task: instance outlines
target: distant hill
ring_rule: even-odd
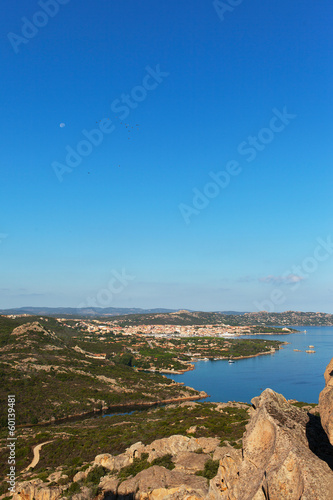
[[[129,308],[115,308],[111,307],[107,308],[91,307],[81,308],[59,307],[54,308],[52,307],[22,307],[20,308],[4,309],[0,310],[0,314],[23,314],[47,316],[100,316],[112,316],[134,314],[164,313],[177,311],[176,310],[159,308],[153,309]]]
[[[333,326],[333,315],[328,313],[316,312],[287,311],[280,313],[272,313],[264,311],[259,311],[261,312],[247,313],[242,316],[237,318],[241,321],[245,321],[243,324],[274,325],[289,326],[287,325],[298,326]]]
[[[180,310],[175,312],[167,313],[134,314],[121,316],[117,316],[117,318],[110,318],[111,322],[123,326],[131,326],[143,324],[176,325],[219,325],[242,326],[300,326],[333,326],[333,315],[324,313],[302,312],[288,311],[281,313],[273,313],[263,312],[236,314],[229,314],[217,312],[204,312]]]
[[[118,308],[110,307],[106,308],[94,307],[79,308],[63,307],[20,307],[22,308],[0,309],[0,314],[22,314],[52,316],[58,316],[62,315],[67,316],[113,316],[135,314],[173,313],[179,311],[179,309],[157,308],[150,309],[134,308]],[[231,311],[216,311],[217,314],[231,315],[235,316],[247,314],[245,312]]]
[[[247,312],[231,311],[216,311],[219,313],[225,315],[231,315],[235,316],[247,314],[249,313]]]
[[[226,324],[227,322],[226,318],[229,317],[220,313],[210,312],[199,312],[193,311],[182,310],[169,313],[136,314],[120,316],[115,319],[112,319],[112,323],[115,323],[121,326],[131,326],[143,324],[160,325],[207,325],[212,324],[217,325]]]
[[[68,308],[60,307],[56,308],[44,307],[24,307],[18,308],[0,310],[0,314],[13,315],[19,315],[26,314],[38,316],[72,317],[77,318],[87,317],[102,318],[117,316],[116,322],[123,325],[156,324],[185,325],[222,324],[234,326],[244,326],[251,325],[272,326],[276,325],[287,326],[333,326],[333,315],[328,313],[314,312],[287,311],[279,313],[272,313],[264,311],[258,312],[241,312],[233,311],[211,312],[206,312],[183,310],[176,310],[160,308],[151,309],[131,308]]]

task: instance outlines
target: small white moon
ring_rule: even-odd
[[[61,128],[65,127],[65,123],[60,123],[59,127],[60,125],[60,129]]]

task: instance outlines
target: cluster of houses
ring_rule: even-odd
[[[80,329],[83,332],[100,335],[112,333],[116,334],[131,335],[139,335],[159,337],[205,337],[209,336],[222,337],[232,337],[251,333],[248,326],[213,325],[151,325],[145,324],[129,326],[120,326],[113,323],[108,323],[97,320],[77,320],[73,327]],[[64,326],[72,327],[73,325],[67,324],[67,320],[63,318],[57,318]]]

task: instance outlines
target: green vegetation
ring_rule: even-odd
[[[148,325],[179,325],[183,326],[196,325],[215,325],[246,326],[259,325],[259,328],[269,326],[269,333],[274,325],[282,325],[333,324],[333,315],[322,313],[301,313],[290,311],[282,313],[266,313],[262,312],[238,314],[225,314],[217,312],[179,311],[178,312],[168,313],[130,314],[109,317],[101,316],[98,320],[122,327],[139,325],[143,324]],[[276,328],[276,333],[281,333],[281,329]]]
[[[291,402],[292,405],[297,407],[300,408],[308,409],[317,407],[318,406],[317,403],[310,403],[294,401],[295,402]]]
[[[132,367],[143,370],[164,371],[162,370],[184,371],[188,370],[194,360],[203,358],[216,359],[235,357],[252,356],[269,352],[280,348],[281,342],[273,340],[251,339],[228,339],[216,337],[184,337],[180,338],[170,337],[166,338],[156,337],[148,337],[139,334],[131,336],[123,335],[115,335],[102,341],[97,338],[87,339],[82,335],[77,340],[77,344],[81,349],[97,354],[105,353],[108,360],[117,364]]]
[[[132,476],[134,476],[140,472],[152,466],[156,465],[164,467],[170,470],[174,469],[175,466],[172,460],[172,454],[167,454],[161,457],[155,459],[149,463],[148,460],[148,453],[143,453],[140,458],[134,458],[133,463],[127,466],[122,468],[118,473],[118,478],[122,481]]]
[[[283,331],[279,328],[271,326],[252,326],[250,327],[249,327],[251,335],[252,334],[275,334],[277,335],[282,333],[285,334],[289,332]],[[292,332],[296,332],[298,331],[291,328],[287,329]]]
[[[100,481],[101,477],[105,476],[109,471],[105,468],[101,466],[97,466],[92,469],[88,474],[85,480],[85,484],[91,484],[98,485]]]
[[[71,495],[78,494],[81,490],[81,486],[76,482],[75,482],[70,485],[70,486],[64,493],[67,498],[71,498],[73,496]]]
[[[76,340],[71,337],[66,329],[62,331],[62,337],[49,328],[50,321],[39,321],[40,326],[34,329],[28,325],[19,335],[8,334],[11,328],[19,326],[16,321],[2,318],[2,329],[0,333],[1,348],[0,375],[1,384],[0,389],[1,408],[0,425],[6,428],[7,422],[5,402],[8,394],[15,392],[17,421],[15,425],[30,424],[39,424],[46,421],[63,419],[71,415],[78,415],[124,404],[140,405],[152,402],[197,395],[197,391],[190,389],[186,390],[179,384],[175,384],[169,379],[150,373],[139,373],[125,363],[118,363],[112,360],[112,350],[127,352],[126,342],[116,339],[109,347],[109,359],[95,359],[75,350]],[[100,349],[102,342],[91,343],[92,349],[87,353]]]
[[[147,462],[148,454],[144,453],[140,458],[134,458],[133,463],[129,465],[122,468],[118,473],[118,478],[123,481],[124,480],[131,476],[134,476],[140,472],[150,467],[151,464]]]
[[[214,460],[210,459],[205,463],[204,470],[196,472],[196,475],[205,477],[208,481],[212,479],[216,476],[218,470],[219,464],[219,460]]]
[[[0,347],[10,344],[13,339],[11,337],[11,333],[13,329],[17,327],[21,324],[19,321],[10,319],[5,317],[0,317],[0,330],[1,334],[0,339]]]
[[[252,356],[261,353],[269,352],[273,349],[278,349],[281,344],[279,341],[273,341],[258,339],[244,339],[242,340],[238,339],[230,341],[228,339],[228,343],[230,343],[228,351],[230,357],[237,357]]]
[[[42,472],[40,473],[36,476],[37,478],[42,480],[43,482],[46,481],[46,480],[49,475],[47,472]]]
[[[240,442],[249,418],[247,411],[248,405],[243,408],[231,407],[210,403],[189,403],[181,406],[169,405],[142,411],[137,411],[127,415],[117,415],[89,419],[79,422],[70,422],[49,426],[39,426],[40,433],[36,435],[36,429],[32,427],[18,430],[17,451],[17,472],[28,466],[32,459],[32,449],[36,444],[50,440],[53,442],[43,446],[39,462],[33,471],[34,475],[46,472],[50,473],[60,466],[64,468],[62,473],[69,476],[70,481],[78,470],[85,470],[87,462],[93,461],[96,455],[103,453],[108,453],[115,455],[123,452],[134,443],[141,441],[146,445],[157,439],[168,437],[175,434],[186,435],[189,428],[196,426],[193,437],[217,437],[222,441],[228,441],[236,445]],[[0,474],[6,475],[6,458],[8,453],[5,447],[7,434],[4,429],[0,434],[2,449],[0,453]],[[168,458],[164,457],[164,463],[159,465],[167,466]]]
[[[150,465],[153,466],[155,465],[164,467],[167,469],[171,470],[175,468],[175,466],[172,460],[172,456],[171,454],[167,454],[163,456],[155,459],[152,461]]]
[[[198,325],[229,324],[226,320],[230,316],[221,315],[220,313],[202,312],[179,312],[175,313],[163,313],[141,314],[133,314],[121,316],[117,316],[115,321],[113,317],[112,322],[122,327],[144,324],[155,325]],[[105,318],[103,318],[104,322]]]

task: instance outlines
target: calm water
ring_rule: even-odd
[[[301,327],[294,327],[307,332],[288,335],[268,336],[246,336],[253,338],[263,338],[291,342],[275,354],[240,360],[231,365],[226,360],[212,361],[202,361],[195,363],[195,369],[182,375],[175,375],[169,376],[177,382],[181,382],[198,390],[205,390],[210,396],[207,400],[218,402],[237,401],[250,402],[251,398],[260,394],[264,389],[268,387],[290,399],[312,403],[317,403],[319,394],[325,385],[323,374],[327,365],[333,356],[333,327]],[[314,345],[315,354],[310,354],[305,352],[309,345]],[[304,352],[296,352],[292,349],[299,349]]]

